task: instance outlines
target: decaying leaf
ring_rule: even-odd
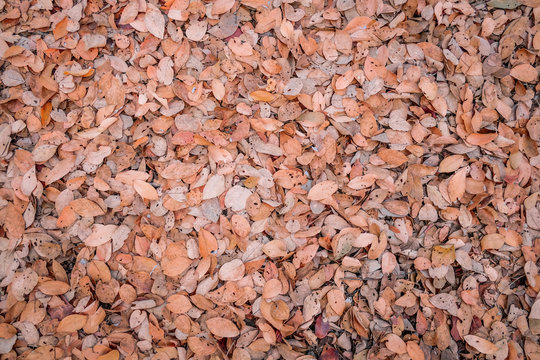
[[[474,335],[466,335],[465,334],[464,339],[467,343],[469,345],[481,353],[486,354],[494,354],[498,351],[498,347],[496,345],[489,341],[478,336]]]
[[[211,333],[219,337],[235,337],[239,335],[239,331],[235,324],[231,321],[227,319],[219,317],[217,317],[206,320],[206,325]]]
[[[0,356],[7,359],[208,359],[432,359],[483,358],[511,360],[539,358],[540,312],[540,110],[539,106],[540,0],[442,1],[395,0],[277,1],[258,0],[158,1],[37,0],[33,1],[1,1],[0,146]]]

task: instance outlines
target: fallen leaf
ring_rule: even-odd
[[[153,186],[148,183],[141,180],[135,179],[133,182],[133,186],[135,190],[142,198],[150,200],[155,200],[159,199],[159,196],[156,190]]]
[[[323,200],[331,196],[338,190],[338,186],[336,182],[329,180],[318,183],[311,188],[308,194],[308,199],[312,200],[316,200],[318,201]]]
[[[464,339],[467,343],[469,345],[481,353],[486,354],[494,354],[498,351],[498,347],[496,345],[489,341],[478,336],[474,335],[466,335],[465,334]]]
[[[238,329],[235,324],[231,321],[227,319],[219,317],[215,317],[206,320],[206,324],[211,333],[219,337],[231,338],[239,335],[240,333]]]

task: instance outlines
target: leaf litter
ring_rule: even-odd
[[[41,1],[0,1],[0,163],[3,183],[0,198],[0,355],[2,359],[385,359],[539,359],[540,327],[540,117],[539,100],[540,4],[539,0],[445,1],[434,0],[300,1],[225,0]]]

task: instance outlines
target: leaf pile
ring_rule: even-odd
[[[540,0],[459,1],[455,0],[87,0],[0,1],[0,359],[306,359],[540,359],[540,110],[539,106]]]

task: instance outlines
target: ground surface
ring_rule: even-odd
[[[0,352],[2,359],[326,359],[540,359],[540,277],[537,265],[540,254],[540,121],[539,98],[540,4],[539,0],[448,1],[426,0],[228,0],[202,1],[0,0]]]

